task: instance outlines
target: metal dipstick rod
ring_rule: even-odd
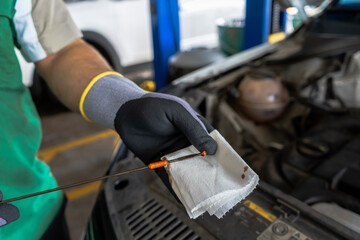
[[[184,156],[170,160],[166,159],[167,158],[162,158],[161,161],[151,163],[146,166],[133,169],[126,171],[116,173],[90,179],[81,181],[79,182],[66,185],[34,193],[17,197],[2,201],[0,201],[0,204],[4,204],[36,196],[41,195],[52,192],[66,189],[76,187],[94,182],[104,180],[110,178],[124,175],[148,169],[154,169],[167,166],[170,163],[172,163],[192,158],[198,156],[206,156],[206,152],[204,150],[203,152]]]

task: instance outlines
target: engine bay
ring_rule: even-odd
[[[305,56],[294,58],[293,51],[288,51],[286,56],[276,53],[263,57],[196,86],[188,88],[178,95],[190,103],[190,105],[207,118],[232,146],[259,175],[262,180],[293,196],[355,231],[360,232],[360,111],[360,52],[356,49],[324,56]]]
[[[282,42],[261,45],[232,56],[174,80],[163,92],[183,98],[218,130],[236,151],[260,177],[260,184],[246,199],[237,205],[221,219],[205,214],[196,219],[189,219],[184,208],[168,191],[154,172],[122,176],[107,181],[96,205],[89,225],[102,227],[90,228],[89,235],[97,234],[103,239],[282,239],[359,239],[360,233],[360,42],[359,9],[338,9],[334,8],[304,24]],[[110,173],[142,166],[141,161],[122,144],[114,155]]]

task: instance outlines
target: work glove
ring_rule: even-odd
[[[20,217],[20,214],[18,208],[13,205],[9,204],[0,204],[0,227],[4,226],[16,220]],[[1,191],[0,192],[0,201],[2,201],[3,195]]]
[[[146,164],[156,161],[159,161],[161,157],[167,154],[184,148],[190,145],[194,145],[200,152],[205,151],[210,155],[216,154],[217,144],[209,134],[214,129],[204,118],[200,116],[183,100],[177,97],[165,94],[147,92],[138,87],[136,84],[117,73],[111,72],[107,72],[93,79],[83,94],[80,103],[80,111],[85,118],[114,129],[119,133],[126,146],[138,157]],[[167,187],[171,190],[167,175],[164,169],[155,170]]]

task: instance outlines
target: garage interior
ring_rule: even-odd
[[[238,204],[221,219],[205,214],[195,220],[189,218],[179,200],[172,196],[153,173],[118,177],[65,190],[68,202],[66,214],[71,239],[268,239],[290,240],[321,239],[360,239],[360,151],[360,97],[360,4],[355,1],[301,0],[297,1],[241,0],[244,8],[240,18],[224,16],[215,23],[217,47],[196,45],[186,50],[182,49],[181,23],[183,18],[180,0],[148,0],[151,25],[153,61],[139,64],[125,68],[116,64],[102,47],[98,49],[116,70],[148,91],[159,91],[180,97],[212,124],[260,177],[260,185],[246,198]],[[37,157],[49,165],[60,186],[142,166],[138,158],[127,149],[116,132],[87,121],[79,114],[71,112],[59,103],[43,85],[40,93],[34,84],[31,88],[41,120],[43,138]],[[162,225],[151,209],[163,214]],[[34,74],[34,83],[41,81]],[[80,1],[67,1],[72,4]],[[96,47],[96,43],[87,41]]]

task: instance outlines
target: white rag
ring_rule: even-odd
[[[243,199],[251,193],[258,183],[259,179],[257,175],[234,150],[221,135],[216,129],[210,134],[218,144],[217,152],[215,155],[199,156],[191,159],[168,164],[167,169],[172,187],[178,197],[185,207],[190,218],[194,219],[206,212],[219,218],[223,217],[227,212]],[[169,160],[189,154],[199,153],[194,146],[191,146],[165,156]]]

